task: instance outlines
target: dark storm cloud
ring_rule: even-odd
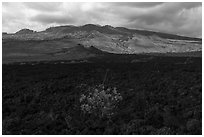
[[[65,24],[82,25],[88,23],[98,24],[105,25],[107,24],[115,26],[121,26],[138,29],[143,29],[166,32],[171,33],[189,36],[197,37],[201,37],[202,31],[202,3],[196,2],[177,3],[149,2],[124,2],[112,3],[114,2],[106,3],[80,3],[75,3],[3,3],[3,8],[2,12],[3,16],[3,31],[13,32],[23,26],[26,27],[30,27],[30,29],[38,30],[42,30],[49,26]],[[13,26],[19,26],[16,28]]]
[[[109,11],[114,14],[117,13],[119,14],[121,18],[125,18],[127,22],[122,25],[124,26],[134,28],[149,29],[157,31],[163,31],[165,32],[178,34],[196,37],[200,37],[201,36],[202,24],[202,4],[200,3],[159,3],[161,4],[157,4],[147,7],[149,8],[136,8],[131,6],[130,5],[128,9],[123,7],[125,6],[119,6],[117,9]],[[197,31],[197,36],[196,34]]]
[[[184,6],[182,7],[186,7],[184,8],[188,9],[196,7],[202,6],[202,3],[200,2],[188,2],[184,3],[179,3]]]

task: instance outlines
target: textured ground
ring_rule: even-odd
[[[3,134],[96,134],[201,134],[202,110],[202,60],[200,57],[196,58],[192,57],[172,57],[150,56],[110,56],[106,58],[93,58],[87,63],[54,62],[41,62],[35,63],[3,65],[2,74],[3,79],[2,92],[2,118]],[[114,114],[111,121],[105,118],[99,118],[91,115],[83,114],[80,109],[79,100],[80,96],[88,87],[101,84],[108,68],[109,70],[105,84],[108,87],[116,87],[123,97],[123,100],[118,104],[118,108],[114,110]]]

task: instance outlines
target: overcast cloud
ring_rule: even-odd
[[[121,26],[129,28],[142,29],[151,30],[170,33],[194,37],[202,37],[202,3],[179,3],[143,2],[127,3],[123,2],[113,3],[35,3],[5,3],[5,1],[2,5],[2,26],[3,32],[7,32],[12,33],[24,28],[28,28],[33,30],[40,31],[45,29],[51,26],[66,25],[83,25],[88,23],[104,25]]]

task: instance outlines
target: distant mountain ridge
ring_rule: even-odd
[[[181,36],[173,34],[164,33],[160,32],[157,32],[145,30],[130,29],[123,27],[113,27],[109,25],[102,26],[91,24],[85,24],[87,25],[79,26],[65,26],[51,27],[45,30],[45,32],[54,32],[69,33],[75,31],[87,31],[89,32],[93,30],[96,30],[102,33],[111,34],[120,34],[124,35],[138,33],[136,34],[145,35],[149,35],[147,36],[154,35],[158,35],[159,37],[166,38],[176,39],[185,40],[202,40],[199,38],[194,38],[185,36]]]
[[[80,54],[83,54],[83,57],[94,56],[99,55],[102,53],[127,54],[150,53],[179,53],[198,52],[202,51],[202,39],[181,36],[145,30],[140,30],[130,29],[122,27],[113,27],[109,25],[102,26],[98,25],[91,24],[87,24],[82,26],[72,26],[74,25],[60,26],[47,28],[46,30],[38,32],[31,30],[27,29],[23,29],[13,34],[2,33],[3,45],[3,58],[10,58],[14,59],[20,56],[23,58],[32,56],[40,58],[49,59],[49,56],[50,55],[54,55],[50,57],[51,58],[58,59],[61,58],[81,58]],[[57,54],[51,54],[55,52]]]
[[[201,38],[196,38],[171,34],[161,32],[157,32],[145,30],[131,29],[130,29],[123,27],[113,27],[109,25],[104,25],[104,26],[92,24],[85,24],[87,25],[79,26],[70,25],[60,26],[52,27],[48,28],[43,31],[39,31],[38,33],[44,32],[51,33],[69,33],[77,31],[85,31],[89,32],[93,30],[96,30],[102,33],[111,34],[122,34],[124,35],[137,33],[137,34],[149,36],[154,35],[156,35],[163,38],[177,39],[184,40],[201,40]],[[31,34],[36,32],[36,31],[28,29],[24,28],[26,29],[22,29],[16,32],[15,34]],[[4,33],[6,33],[5,31]]]

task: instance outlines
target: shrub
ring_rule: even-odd
[[[126,134],[131,135],[136,134],[140,134],[141,131],[140,130],[141,126],[142,128],[145,123],[146,122],[142,119],[135,119],[133,120],[132,120],[128,123],[123,126],[122,128],[122,132],[124,135],[128,135]]]
[[[176,133],[172,130],[170,129],[172,128],[167,127],[163,127],[161,128],[156,130],[150,133],[152,135],[173,135]]]
[[[188,131],[192,134],[200,134],[202,130],[200,127],[203,127],[200,125],[202,125],[200,121],[195,119],[191,119],[187,122],[186,126]]]
[[[110,118],[114,113],[114,110],[117,106],[119,102],[123,99],[121,95],[117,91],[116,87],[112,88],[105,88],[103,84],[99,85],[96,86],[92,87],[91,87],[87,90],[85,94],[82,94],[79,100],[81,104],[81,109],[84,113],[93,114],[100,117],[106,117]]]

